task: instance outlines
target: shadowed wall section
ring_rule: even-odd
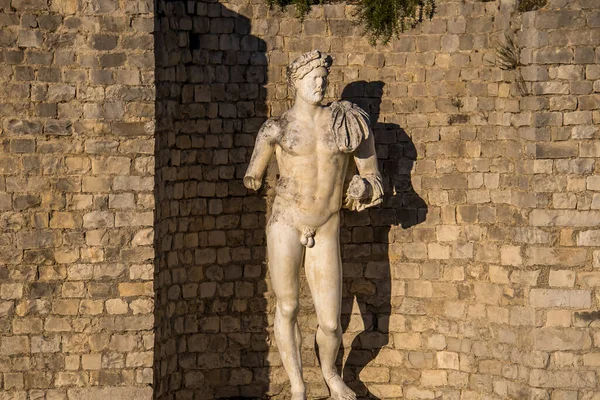
[[[254,137],[265,118],[264,87],[266,80],[266,62],[264,42],[250,34],[250,21],[217,2],[177,1],[158,1],[155,44],[156,63],[157,166],[156,175],[156,297],[155,398],[160,399],[204,399],[218,397],[263,397],[268,383],[265,365],[267,315],[264,278],[265,273],[264,222],[265,202],[261,195],[248,193],[241,182],[254,142]]]
[[[597,324],[600,235],[595,227],[600,220],[597,171],[599,60],[600,16],[596,0],[550,0],[543,10],[515,13],[516,1],[439,1],[436,15],[385,46],[371,46],[351,20],[353,6],[340,3],[315,7],[303,21],[297,20],[294,9],[271,9],[261,0],[240,0],[218,3],[165,2],[158,12],[161,25],[157,41],[171,38],[157,47],[159,123],[158,225],[157,384],[158,394],[196,391],[196,397],[271,396],[286,398],[286,379],[271,332],[274,299],[264,265],[264,199],[245,193],[239,180],[253,145],[252,136],[264,118],[282,115],[289,107],[285,65],[304,52],[317,48],[335,56],[326,99],[346,98],[363,105],[372,116],[379,160],[387,193],[383,206],[363,213],[343,212],[341,243],[344,260],[344,348],[339,360],[348,383],[364,397],[420,399],[529,399],[570,398],[593,399],[596,394],[599,334]],[[300,322],[303,333],[304,372],[312,398],[328,396],[313,349],[316,320],[307,286],[302,284]],[[246,97],[229,97],[229,84],[239,69],[248,70],[258,62],[264,70],[265,101],[252,98],[258,118],[245,118]],[[231,38],[248,32],[233,32],[228,19],[248,21],[252,40],[264,41],[250,65],[227,58]],[[506,43],[505,35],[514,37],[521,63],[515,70],[503,70],[496,65],[497,49]],[[198,226],[182,213],[187,202],[198,202]],[[244,241],[231,241],[233,232],[244,231]],[[215,225],[232,217],[232,228]]]

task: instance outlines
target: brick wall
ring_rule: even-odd
[[[600,75],[600,10],[596,0],[553,0],[541,11],[516,14],[514,1],[439,1],[436,17],[383,46],[373,48],[350,21],[352,6],[341,4],[316,7],[302,23],[291,10],[268,9],[262,0],[222,2],[166,1],[159,2],[102,0],[0,0],[0,209],[0,399],[146,399],[200,399],[235,396],[284,398],[289,392],[271,329],[274,304],[265,258],[264,229],[270,192],[248,193],[241,182],[257,130],[266,117],[281,115],[289,106],[284,67],[301,53],[317,47],[336,56],[327,99],[344,98],[358,103],[371,113],[387,196],[382,207],[361,213],[344,212],[341,240],[344,257],[343,373],[357,393],[387,399],[598,399],[599,369],[600,185],[597,176]],[[327,396],[313,349],[316,322],[307,286],[303,283],[300,320],[304,336],[305,375],[312,397]],[[523,63],[515,70],[503,71],[495,65],[496,52],[506,33],[514,37]]]
[[[157,218],[156,223],[157,266],[155,381],[155,397],[188,399],[239,395],[243,385],[245,395],[261,396],[268,383],[268,370],[263,360],[267,348],[267,307],[265,279],[264,217],[266,204],[262,196],[248,193],[241,181],[254,143],[254,135],[266,118],[265,89],[267,66],[264,41],[250,33],[251,24],[248,18],[216,2],[160,1],[157,8],[156,65]]]
[[[253,145],[251,138],[264,118],[281,115],[289,106],[284,67],[299,54],[315,48],[334,54],[328,99],[346,98],[360,104],[371,113],[387,196],[383,206],[360,214],[344,212],[341,239],[344,258],[344,347],[339,361],[345,360],[344,374],[359,394],[383,398],[432,399],[597,399],[600,334],[597,325],[600,234],[596,228],[600,218],[597,175],[598,123],[600,12],[594,1],[551,0],[543,10],[516,14],[514,1],[479,2],[439,1],[436,17],[383,46],[373,48],[350,21],[353,7],[342,4],[319,6],[301,23],[292,10],[269,9],[261,0],[190,5],[186,2],[165,2],[160,27],[168,62],[159,78],[158,103],[166,121],[178,120],[159,132],[160,174],[158,236],[160,244],[156,384],[158,398],[285,397],[289,392],[272,333],[274,303],[264,253],[264,224],[268,193],[263,190],[258,198],[242,189],[241,178]],[[304,336],[305,377],[312,397],[327,396],[313,349],[316,322],[307,286],[303,283],[300,320]],[[505,71],[496,66],[496,53],[506,34],[515,39],[523,66]],[[266,97],[243,97],[251,66],[266,65],[266,78],[257,81]],[[240,19],[250,25],[249,32],[237,30]],[[259,40],[259,48],[244,46]]]
[[[153,20],[152,1],[68,0],[0,0],[0,272],[0,399],[151,399],[153,348],[153,269],[154,99]]]

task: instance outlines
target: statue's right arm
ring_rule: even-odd
[[[246,188],[256,190],[260,188],[262,184],[262,179],[265,172],[271,156],[275,148],[281,131],[278,120],[274,119],[269,119],[263,124],[258,133],[250,162],[243,181]]]

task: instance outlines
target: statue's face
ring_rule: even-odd
[[[325,67],[319,67],[314,69],[302,78],[296,82],[296,89],[297,93],[302,99],[311,104],[319,104],[323,100],[325,91],[327,86],[327,78],[328,72]]]

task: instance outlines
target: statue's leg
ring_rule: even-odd
[[[319,355],[323,376],[331,392],[331,398],[338,400],[352,400],[356,398],[355,393],[345,385],[336,368],[335,363],[342,337],[342,333],[340,321],[342,284],[342,268],[339,243],[339,213],[335,213],[325,224],[317,229],[314,239],[315,246],[306,250],[305,267],[307,279],[312,295],[317,315],[318,324],[316,339],[319,349]]]
[[[299,273],[302,262],[304,249],[299,240],[300,233],[285,221],[271,222],[267,229],[267,244],[269,263],[269,271],[277,302],[274,323],[274,332],[282,362],[290,380],[293,400],[302,400],[306,398],[306,391],[302,376],[301,353],[301,335],[297,320],[299,308]]]

